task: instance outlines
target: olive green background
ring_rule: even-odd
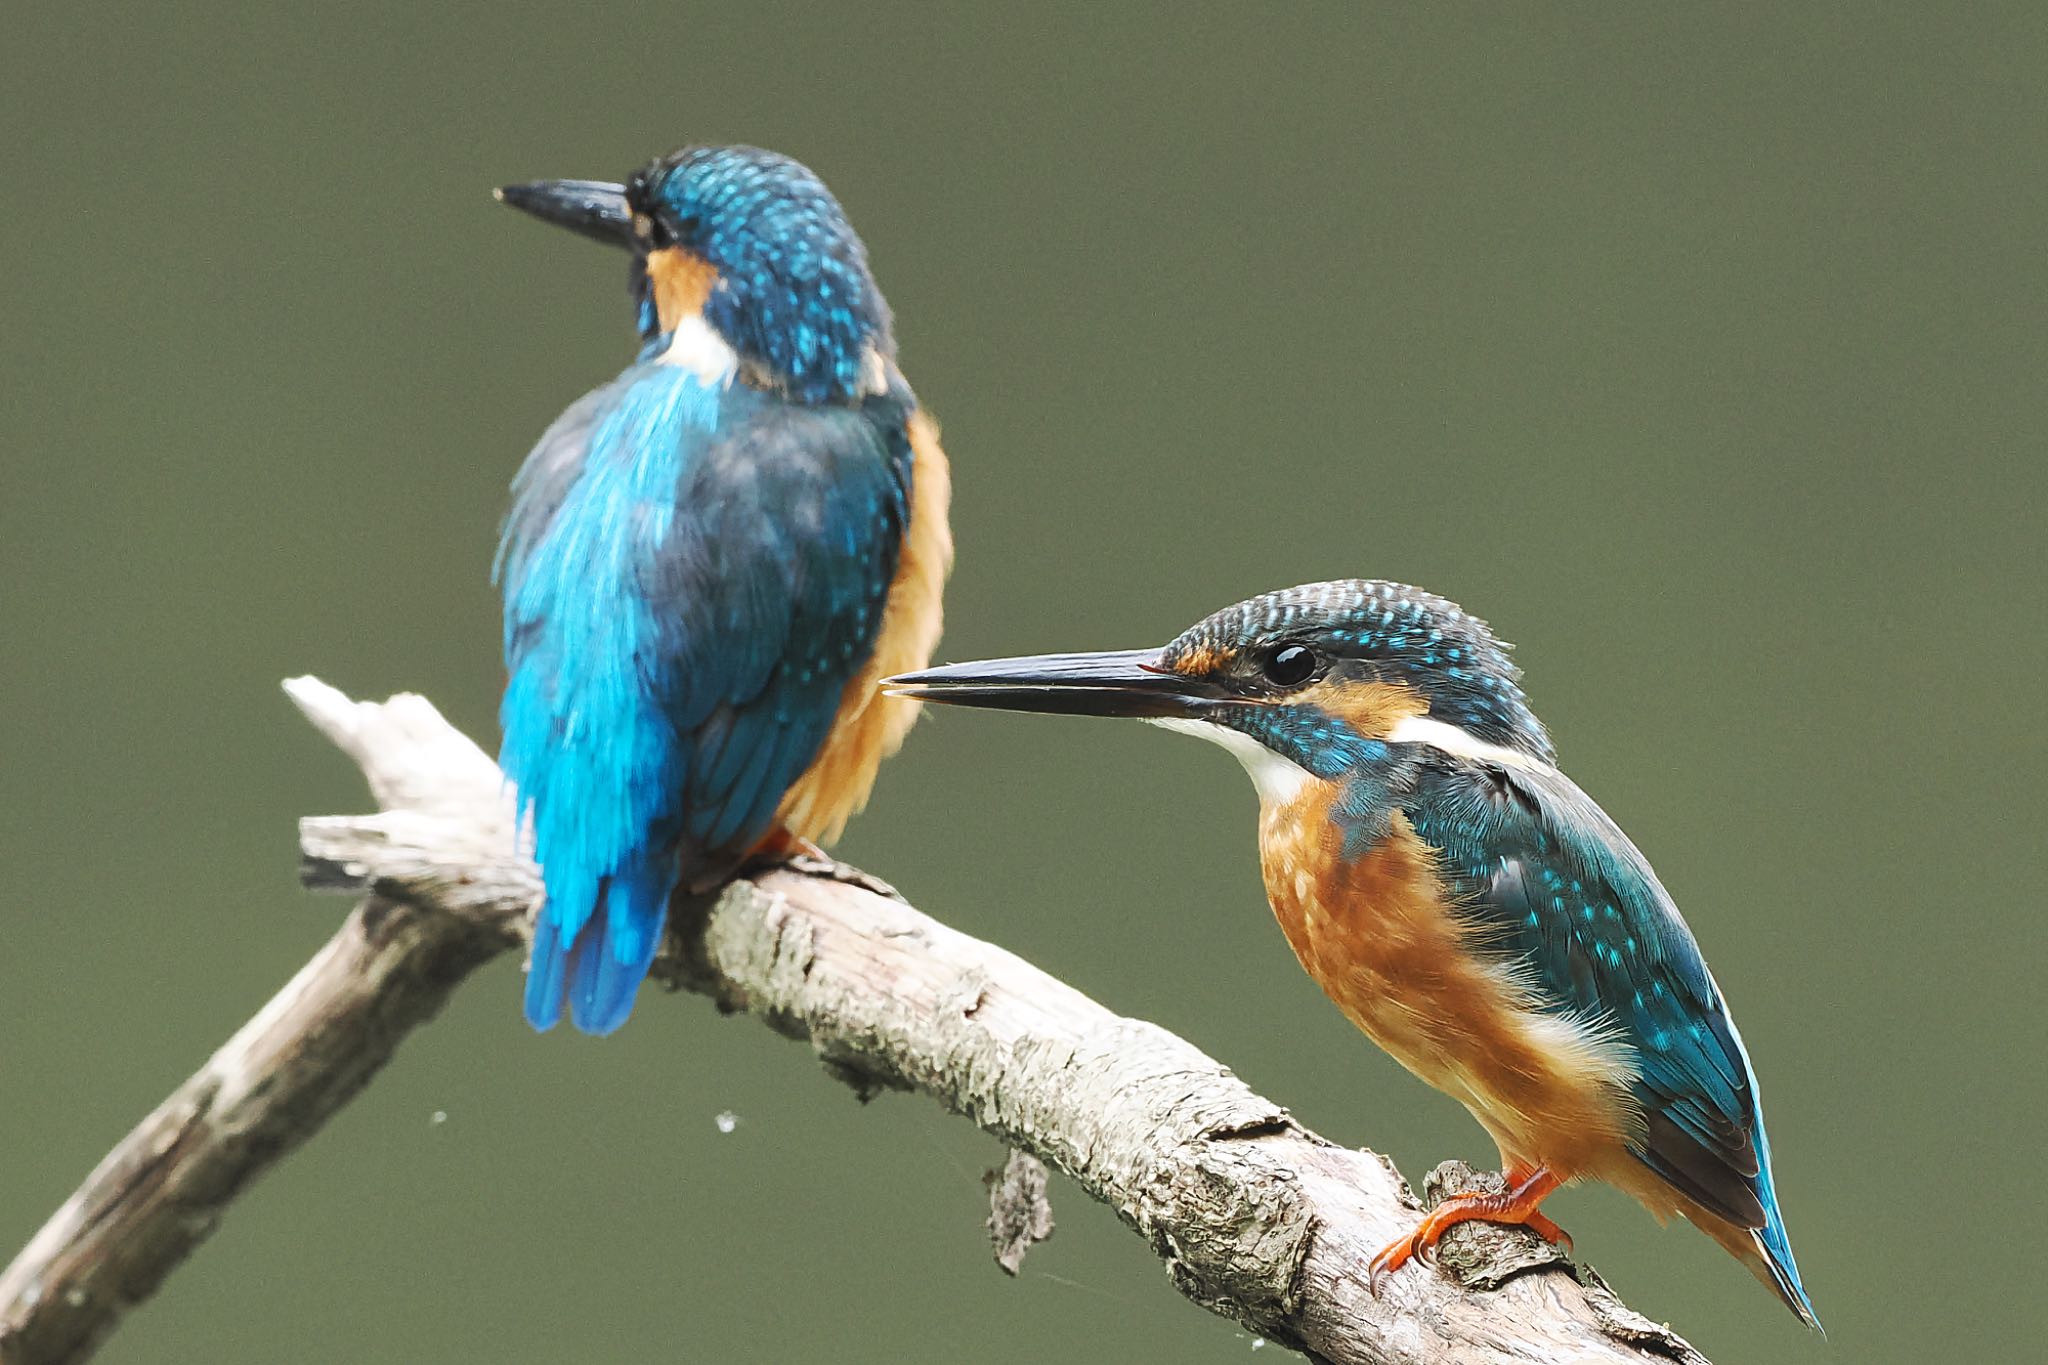
[[[309,670],[362,695],[417,688],[489,745],[501,672],[488,564],[510,474],[549,417],[631,355],[620,258],[494,207],[494,182],[547,175],[616,176],[686,140],[753,140],[816,166],[848,204],[898,316],[904,368],[947,426],[960,550],[942,656],[1148,644],[1251,592],[1329,576],[1392,576],[1454,596],[1514,641],[1571,771],[1653,857],[1706,947],[1759,1064],[1794,1244],[1832,1340],[1811,1336],[1704,1238],[1601,1190],[1567,1192],[1552,1208],[1628,1299],[1728,1362],[2008,1359],[2038,1346],[2042,1006],[2044,345],[2048,23],[2039,7],[1582,7],[1180,6],[1144,13],[614,3],[601,6],[16,7],[0,57],[7,118],[0,356],[0,886],[0,1256],[25,1239],[106,1149],[313,952],[346,908],[294,890],[294,819],[366,807],[358,775],[291,712],[276,680]],[[1054,1188],[1059,1231],[1011,1283],[990,1264],[979,1223],[996,1143],[910,1096],[859,1106],[798,1047],[690,998],[651,997],[612,1041],[527,1031],[511,960],[483,972],[322,1135],[265,1179],[104,1353],[105,1361],[1243,1361],[1256,1343],[1179,1300],[1142,1244],[1068,1185]],[[923,725],[842,848],[943,918],[1192,1039],[1332,1138],[1388,1149],[1413,1178],[1444,1156],[1491,1157],[1477,1125],[1358,1038],[1303,978],[1262,906],[1248,785],[1227,756],[1135,725],[952,713]]]

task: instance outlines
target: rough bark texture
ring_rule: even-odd
[[[1374,1251],[1413,1224],[1418,1207],[1385,1159],[1325,1142],[1179,1037],[1117,1014],[1001,949],[949,930],[850,868],[803,862],[736,883],[714,902],[681,908],[657,974],[810,1043],[830,1073],[864,1091],[917,1090],[1071,1178],[1140,1233],[1185,1296],[1279,1343],[1338,1365],[1705,1361],[1679,1337],[1624,1308],[1594,1277],[1576,1278],[1554,1250],[1521,1231],[1468,1224],[1445,1239],[1441,1272],[1412,1267],[1371,1294],[1364,1271]],[[286,685],[307,716],[364,768],[383,814],[302,821],[302,872],[307,885],[368,893],[334,940],[259,1014],[107,1158],[0,1278],[0,1361],[17,1365],[79,1360],[201,1240],[246,1181],[314,1132],[479,963],[520,942],[540,884],[519,846],[496,766],[417,696],[359,704],[308,678]],[[1016,1253],[1029,1243],[1044,1201],[1025,1195]],[[1484,1178],[1451,1164],[1433,1177],[1443,1190]]]
[[[997,1264],[1012,1277],[1018,1274],[1029,1247],[1052,1236],[1055,1227],[1049,1200],[1049,1171],[1043,1163],[1026,1152],[1012,1148],[1001,1171],[985,1172],[984,1181],[990,1191],[991,1212],[987,1223]]]

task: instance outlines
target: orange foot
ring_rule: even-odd
[[[1508,1189],[1503,1193],[1464,1192],[1448,1196],[1425,1216],[1414,1232],[1386,1246],[1374,1258],[1369,1269],[1369,1287],[1376,1296],[1383,1276],[1393,1274],[1412,1259],[1429,1260],[1443,1234],[1458,1223],[1476,1220],[1526,1226],[1551,1243],[1561,1245],[1569,1255],[1572,1240],[1557,1224],[1539,1211],[1539,1203],[1563,1183],[1545,1167],[1512,1166],[1503,1176]]]

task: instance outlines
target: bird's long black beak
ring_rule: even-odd
[[[625,246],[632,239],[632,213],[627,203],[624,185],[607,182],[575,180],[551,180],[506,186],[493,191],[497,200],[551,223],[612,246]]]
[[[1214,685],[1170,671],[1160,663],[1161,650],[1025,656],[957,664],[888,678],[881,684],[888,694],[947,704],[1061,714],[1156,719],[1194,715],[1222,694]]]

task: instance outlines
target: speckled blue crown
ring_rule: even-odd
[[[1168,655],[1217,645],[1272,646],[1298,641],[1330,656],[1364,663],[1370,676],[1411,687],[1430,700],[1430,717],[1456,725],[1486,742],[1519,747],[1547,759],[1554,757],[1546,732],[1525,702],[1515,664],[1485,623],[1442,597],[1399,583],[1370,580],[1336,580],[1275,591],[1227,607],[1187,630],[1169,646]]]
[[[812,171],[786,156],[752,147],[690,147],[653,163],[628,182],[628,200],[637,211],[653,215],[677,245],[707,260],[720,277],[705,306],[705,318],[742,357],[767,369],[803,402],[848,401],[861,393],[868,347],[893,361],[895,350],[890,311],[869,270],[866,251],[835,197]]]

